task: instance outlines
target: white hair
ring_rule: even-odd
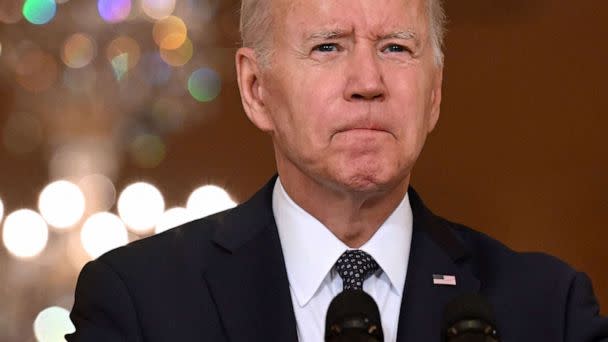
[[[271,41],[270,37],[272,33],[271,29],[273,22],[272,10],[270,7],[271,0],[242,0],[240,15],[240,29],[242,44],[245,47],[253,48],[264,66],[269,61],[272,52]],[[445,32],[445,28],[446,16],[442,4],[442,0],[427,0],[426,10],[429,21],[430,37],[435,56],[436,64],[442,67],[444,58],[443,51],[443,44]]]

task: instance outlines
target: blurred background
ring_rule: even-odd
[[[249,198],[275,171],[270,139],[250,125],[242,111],[235,79],[233,56],[238,44],[238,0],[0,0],[0,226],[3,234],[0,246],[0,341],[61,341],[60,335],[72,328],[67,318],[79,269],[88,261],[115,247],[157,233],[185,221],[228,208]],[[608,1],[592,0],[575,3],[544,0],[468,0],[446,2],[449,17],[442,116],[414,172],[413,183],[434,212],[492,235],[517,250],[549,252],[590,275],[605,314],[608,306],[607,240],[608,236],[608,183],[606,65],[608,58]]]

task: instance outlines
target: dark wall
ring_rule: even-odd
[[[607,243],[608,239],[608,160],[606,134],[608,127],[606,86],[608,47],[605,43],[608,32],[608,1],[585,1],[579,2],[526,0],[496,1],[448,1],[447,9],[450,19],[447,43],[443,107],[439,127],[430,138],[414,175],[414,183],[432,208],[447,217],[468,224],[497,238],[517,250],[541,250],[557,256],[590,275],[605,313],[608,306]]]

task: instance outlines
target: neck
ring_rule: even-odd
[[[369,240],[401,202],[408,188],[410,176],[395,185],[385,187],[377,190],[364,192],[345,189],[338,185],[332,186],[321,184],[315,180],[302,174],[299,170],[283,170],[279,169],[281,183],[292,200],[322,223],[341,241],[351,248],[358,248]]]

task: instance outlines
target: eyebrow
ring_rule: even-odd
[[[309,35],[306,40],[322,40],[335,39],[342,38],[351,34],[348,32],[341,30],[331,30],[329,31],[325,31],[315,32]]]
[[[315,32],[307,36],[306,41],[314,40],[327,40],[343,38],[352,34],[352,32],[348,32],[343,30],[330,30],[328,31],[323,31]],[[417,34],[409,29],[405,31],[396,31],[379,37],[380,40],[391,39],[417,40]]]
[[[383,36],[381,36],[381,39],[395,39],[412,40],[417,40],[417,34],[410,30],[406,30],[408,31],[399,31],[393,32]]]

